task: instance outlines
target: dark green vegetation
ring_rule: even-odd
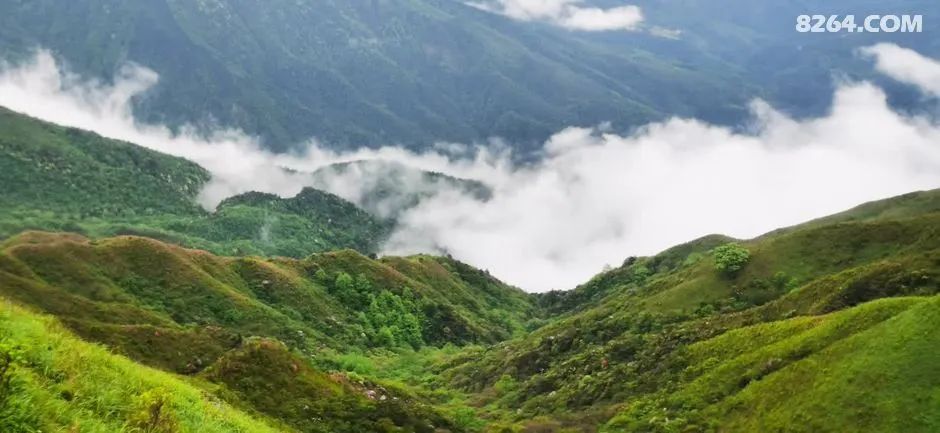
[[[173,124],[207,118],[265,136],[270,146],[280,150],[314,136],[337,146],[400,143],[426,146],[438,141],[467,142],[499,135],[520,143],[534,144],[566,125],[610,121],[632,126],[671,112],[729,117],[741,112],[747,98],[732,78],[719,75],[728,71],[715,61],[692,67],[636,48],[600,46],[544,25],[523,24],[450,0],[335,1],[331,0],[254,2],[238,0],[129,2],[118,0],[45,0],[29,2],[5,2],[0,8],[0,51],[23,56],[31,47],[42,46],[58,52],[78,72],[95,77],[112,77],[124,61],[133,61],[159,72],[162,83],[138,104],[138,114],[148,120]],[[721,102],[709,101],[708,107],[685,103],[678,95],[695,95],[702,101],[722,94]],[[661,99],[653,89],[674,88],[672,97]],[[698,67],[714,73],[699,73]]]
[[[212,214],[196,205],[197,194],[211,177],[203,168],[185,160],[160,154],[131,144],[103,138],[92,133],[46,123],[0,108],[0,200],[0,236],[7,237],[26,229],[65,230],[96,236],[138,234],[230,255],[257,254],[302,257],[313,252],[350,248],[365,252],[375,250],[390,228],[388,222],[379,220],[339,197],[307,188],[294,198],[282,199],[272,195],[250,193],[226,199]]]
[[[136,103],[136,114],[143,120],[177,125],[195,120],[236,127],[265,137],[270,148],[282,150],[314,136],[335,147],[401,143],[415,148],[439,141],[468,142],[499,136],[526,150],[563,127],[611,121],[618,131],[671,115],[691,116],[712,122],[738,123],[752,97],[761,97],[800,114],[824,111],[833,85],[832,75],[868,69],[852,50],[875,40],[875,35],[796,34],[793,29],[795,16],[806,13],[936,15],[939,6],[933,0],[830,1],[824,6],[802,1],[699,0],[676,2],[639,0],[649,29],[656,26],[681,32],[677,40],[654,36],[647,32],[573,32],[540,23],[523,23],[475,9],[458,0],[272,1],[216,0],[208,1],[38,0],[0,3],[0,57],[22,58],[39,45],[54,51],[77,72],[88,77],[114,77],[124,62],[132,61],[157,71],[161,82]],[[932,57],[940,53],[934,20],[925,20],[924,33],[877,35],[879,41],[894,41]],[[886,82],[896,102],[909,106],[918,103],[915,92]],[[593,0],[584,3],[619,7],[621,0]]]

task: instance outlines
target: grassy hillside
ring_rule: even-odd
[[[108,139],[76,129],[62,127],[32,119],[0,107],[0,182],[3,186],[0,196],[0,207],[5,215],[20,210],[54,211],[72,219],[103,217],[124,217],[162,214],[199,215],[201,211],[195,201],[197,195],[210,177],[209,173],[197,165],[188,161],[146,150],[131,144]]]
[[[155,432],[199,431],[204,432],[269,432],[284,431],[261,419],[236,410],[189,383],[170,374],[145,367],[110,353],[102,347],[80,341],[52,319],[37,315],[3,301],[0,311],[0,430],[12,433],[47,431],[114,432],[140,431]]]
[[[211,176],[203,168],[186,160],[161,154],[132,144],[104,138],[92,133],[50,124],[0,108],[0,210],[0,239],[29,229],[70,231],[100,237],[128,234],[143,235],[182,245],[201,248],[228,255],[262,254],[302,257],[314,252],[351,248],[366,252],[374,251],[387,234],[390,226],[339,197],[317,190],[305,189],[296,197],[283,199],[267,194],[250,193],[228,199],[214,212],[207,212],[196,204],[196,197]]]
[[[940,386],[940,365],[936,362],[935,349],[940,341],[940,296],[926,298],[899,298],[874,301],[844,311],[808,318],[798,318],[741,328],[687,347],[686,369],[680,373],[678,386],[635,402],[609,423],[603,431],[803,431],[826,432],[858,431],[881,432],[931,432],[940,428],[940,415],[936,410],[940,401],[936,391]]]
[[[493,347],[469,350],[437,365],[438,371],[450,384],[480,397],[478,405],[495,420],[493,424],[535,431],[597,431],[655,431],[934,431],[937,382],[920,378],[934,377],[938,366],[929,350],[940,338],[935,313],[940,289],[940,217],[928,191],[915,201],[902,197],[863,207],[883,209],[875,218],[840,218],[834,223],[815,222],[738,243],[750,256],[738,272],[718,271],[714,246],[729,242],[727,238],[707,237],[648,258],[634,258],[569,293],[542,295],[538,301],[562,315],[527,336]]]
[[[0,297],[55,315],[70,331],[148,366],[187,376],[217,399],[284,427],[309,432],[363,431],[386,432],[465,432],[467,423],[454,413],[464,404],[402,384],[393,378],[373,374],[359,375],[354,368],[346,368],[350,356],[394,356],[418,349],[435,354],[437,345],[489,344],[521,334],[538,313],[528,296],[457,260],[424,256],[372,259],[350,250],[313,255],[303,260],[221,257],[199,250],[189,250],[152,239],[126,236],[93,241],[74,234],[27,232],[5,241],[0,248]],[[168,427],[162,431],[202,431],[189,427]],[[14,426],[11,421],[0,418],[0,427]],[[89,420],[103,416],[91,412]],[[22,410],[11,406],[12,414]]]
[[[4,305],[0,315],[0,429],[5,432],[65,431],[174,433],[179,432],[309,432],[366,431],[380,433],[414,432],[418,433],[459,432],[463,430],[406,391],[378,383],[352,378],[340,373],[326,374],[314,368],[308,361],[277,341],[261,339],[245,339],[197,376],[181,377],[142,366],[95,345],[80,341],[53,319],[35,314],[3,300]]]
[[[0,259],[0,294],[59,316],[80,335],[111,344],[135,359],[175,371],[195,371],[238,341],[238,336],[255,335],[280,339],[295,348],[312,353],[324,347],[394,347],[497,342],[521,332],[537,311],[522,291],[506,286],[478,270],[452,260],[420,256],[374,260],[350,250],[314,255],[302,260],[218,257],[200,250],[188,250],[147,238],[123,237],[91,241],[76,235],[30,232],[4,242]],[[180,354],[176,358],[165,353],[169,346]]]
[[[236,405],[260,412],[305,432],[414,432],[418,433],[459,432],[464,430],[429,406],[406,391],[382,384],[355,378],[339,373],[327,374],[314,368],[303,358],[290,352],[281,342],[253,338],[228,353],[204,371],[200,377],[223,386],[222,394]]]

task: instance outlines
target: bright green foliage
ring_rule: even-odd
[[[910,408],[911,413],[932,413],[934,382],[919,383],[915,377],[931,376],[940,365],[919,347],[932,347],[940,333],[929,330],[940,287],[940,213],[908,211],[904,218],[883,217],[863,222],[797,226],[741,244],[751,252],[749,263],[731,280],[715,272],[712,260],[688,260],[674,249],[656,257],[631,259],[558,299],[568,312],[527,336],[493,347],[466,350],[445,363],[440,374],[460,389],[484,399],[482,404],[508,428],[591,432],[619,413],[604,431],[621,432],[723,431],[727,424],[729,431],[934,431],[937,421],[929,415],[893,415],[899,404]],[[898,335],[896,342],[918,340],[909,352],[898,347],[889,354],[880,352],[882,332]],[[711,245],[704,239],[683,249],[687,255],[697,254],[727,243],[727,238]],[[902,317],[924,321],[924,327],[906,331],[903,327],[888,331]],[[868,401],[877,418],[857,416],[857,401]],[[846,347],[840,362],[828,354],[835,347]],[[867,383],[892,383],[882,390],[870,388]],[[513,392],[504,392],[509,377],[515,384]],[[867,381],[854,382],[853,376],[869,377]],[[846,365],[844,373],[829,365]],[[808,394],[799,390],[821,389]]]
[[[4,374],[9,381],[9,393],[0,403],[0,431],[12,433],[46,431],[112,432],[141,431],[168,433],[197,431],[202,432],[276,432],[266,422],[233,409],[228,405],[208,396],[201,390],[172,375],[135,364],[100,347],[80,341],[49,318],[41,317],[6,303],[0,311],[0,356],[10,356],[11,364]]]
[[[818,432],[861,431],[933,431],[940,426],[940,417],[929,408],[940,402],[932,393],[940,384],[940,365],[932,361],[931,348],[940,343],[940,334],[931,330],[938,324],[940,296],[926,299],[906,298],[876,301],[848,310],[811,320],[801,318],[752,326],[732,331],[689,347],[688,369],[680,376],[683,384],[675,393],[644,399],[611,422],[607,431],[663,431],[706,430],[720,427],[724,431],[771,431],[792,427],[794,419],[803,419],[801,430]],[[915,342],[902,343],[916,334]],[[880,390],[871,388],[877,382]]]
[[[712,252],[715,263],[715,268],[718,272],[728,276],[732,276],[736,274],[747,264],[750,259],[750,254],[747,249],[735,243],[729,243],[715,248]]]
[[[343,305],[359,312],[369,305],[370,301],[373,297],[371,282],[364,275],[360,274],[355,279],[345,272],[339,272],[336,277],[330,288],[330,293],[338,299]]]
[[[421,313],[409,296],[401,297],[383,289],[377,296],[372,296],[368,308],[360,316],[367,334],[374,345],[388,347],[407,346],[418,348],[424,344],[421,321],[418,317]]]

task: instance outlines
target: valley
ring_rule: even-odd
[[[935,347],[940,341],[940,190],[925,191],[865,204],[849,211],[742,241],[714,234],[647,257],[631,257],[574,289],[530,295],[456,259],[426,255],[377,257],[373,250],[388,223],[329,193],[308,188],[292,199],[251,192],[225,201],[212,213],[191,204],[207,174],[195,164],[81,131],[59,127],[5,111],[0,142],[4,239],[0,245],[0,294],[4,303],[0,331],[0,420],[6,431],[175,431],[428,432],[933,431],[939,428]],[[273,243],[256,232],[273,215]]]

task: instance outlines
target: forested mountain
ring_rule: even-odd
[[[309,187],[295,197],[283,199],[270,194],[248,193],[225,200],[212,213],[196,205],[196,197],[211,177],[204,168],[186,160],[161,154],[132,144],[108,139],[85,131],[57,126],[0,108],[0,219],[0,236],[6,237],[27,229],[47,229],[66,230],[98,236],[122,234],[141,234],[189,246],[196,246],[224,254],[263,254],[302,257],[314,252],[351,248],[367,253],[375,251],[390,229],[390,223],[373,216],[337,196]]]
[[[465,142],[497,135],[532,144],[563,126],[608,120],[637,125],[668,112],[707,112],[699,107],[690,107],[676,98],[659,98],[657,84],[671,83],[677,94],[728,95],[709,104],[714,117],[734,116],[746,99],[730,77],[698,73],[638,49],[596,47],[544,26],[526,26],[451,0],[337,1],[150,1],[46,0],[38,2],[8,2],[0,6],[0,45],[5,53],[19,53],[40,46],[52,49],[80,73],[97,77],[113,75],[121,64],[130,60],[155,70],[163,78],[155,90],[137,103],[141,119],[177,124],[205,119],[264,135],[272,148],[282,150],[313,135],[335,146],[402,143],[410,145],[429,144],[438,140]]]
[[[199,166],[124,143],[3,111],[0,141],[4,185],[32,185],[3,189],[5,239],[0,246],[0,297],[8,304],[0,318],[0,423],[5,431],[61,430],[96,431],[501,432],[846,431],[931,432],[940,427],[936,406],[940,273],[940,190],[910,193],[744,241],[713,234],[650,257],[635,257],[570,291],[529,295],[452,258],[425,256],[371,258],[351,250],[323,252],[304,237],[350,245],[384,224],[339,198],[310,188],[288,199],[255,192],[229,198],[212,214],[190,203],[208,176]],[[291,223],[272,224],[279,242],[253,235],[272,216]],[[128,196],[117,183],[149,178]],[[418,172],[418,177],[472,187],[457,180]],[[223,255],[178,246],[203,243]],[[250,252],[299,258],[246,257]],[[111,354],[78,339],[105,345]],[[306,225],[330,230],[330,238]],[[25,231],[31,227],[65,232]],[[356,164],[331,169],[355,170]]]
[[[675,114],[719,123],[736,124],[745,116],[750,99],[762,96],[796,113],[820,112],[829,105],[834,72],[855,77],[862,61],[853,54],[853,49],[872,42],[874,36],[799,34],[792,29],[798,13],[823,13],[816,2],[754,2],[735,0],[638,1],[646,18],[643,29],[632,32],[576,32],[537,22],[520,22],[452,0],[287,1],[205,0],[197,1],[40,0],[0,3],[0,57],[21,58],[40,46],[52,50],[77,73],[89,77],[113,77],[127,61],[154,69],[161,77],[155,88],[136,101],[136,115],[142,120],[178,125],[185,123],[237,127],[264,137],[269,148],[283,151],[313,136],[334,147],[388,144],[422,147],[437,141],[467,142],[500,136],[521,150],[533,150],[542,139],[567,126],[611,122],[616,130],[624,130]],[[927,14],[940,11],[933,1],[852,2],[843,0],[826,4],[826,11],[838,14],[879,12]],[[931,55],[940,50],[931,34],[938,27],[928,18],[924,33],[881,36]],[[919,103],[911,92],[892,85],[896,101],[907,106]],[[675,38],[652,35],[653,28],[675,31]],[[590,3],[613,7],[621,2],[596,1]]]

